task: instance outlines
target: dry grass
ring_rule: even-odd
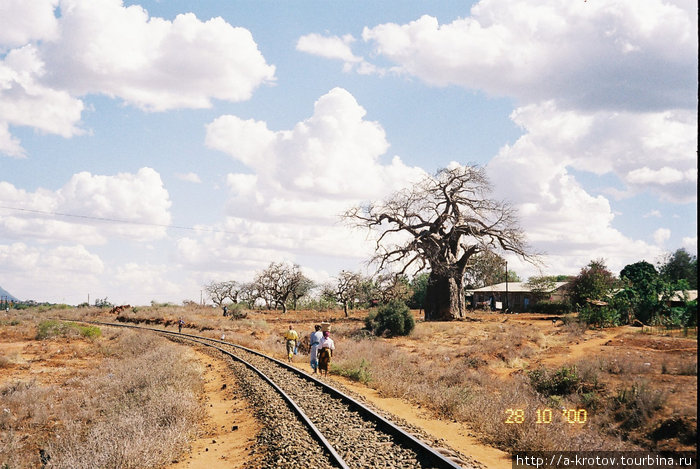
[[[520,375],[509,377],[506,381],[476,367],[472,358],[467,356],[447,359],[444,355],[437,354],[430,361],[416,357],[408,357],[389,343],[381,340],[358,341],[350,340],[338,340],[339,353],[334,360],[334,370],[347,376],[359,374],[368,378],[369,385],[378,390],[385,396],[408,399],[429,409],[442,418],[469,422],[471,427],[482,435],[488,443],[506,449],[548,450],[603,449],[613,450],[633,446],[623,444],[618,438],[604,436],[593,424],[576,428],[560,417],[560,407],[574,408],[577,404],[566,399],[551,401],[536,393],[526,378]],[[506,424],[507,409],[522,409],[527,418],[520,424]],[[536,424],[537,409],[541,409],[554,408],[554,417],[550,424]],[[361,363],[363,371],[357,370]]]
[[[40,467],[39,448],[51,457],[47,468],[111,468],[156,467],[170,461],[179,454],[192,436],[202,412],[197,396],[201,389],[199,366],[188,350],[153,335],[125,331],[118,333],[111,333],[85,348],[86,353],[105,352],[99,367],[84,370],[65,382],[53,384],[42,384],[35,381],[13,382],[0,388],[3,403],[0,418],[0,463],[10,467]]]
[[[289,322],[294,322],[303,339],[314,323],[330,319],[337,348],[331,371],[370,385],[386,396],[407,399],[431,411],[437,417],[465,422],[488,443],[506,450],[607,450],[656,448],[655,435],[662,434],[671,449],[682,439],[659,431],[665,422],[679,422],[691,441],[696,422],[697,359],[693,351],[683,351],[697,345],[675,338],[658,338],[631,332],[616,333],[614,343],[606,344],[609,331],[588,331],[570,316],[557,324],[520,317],[488,314],[472,314],[473,322],[436,323],[419,321],[410,337],[391,339],[374,338],[361,333],[363,312],[352,311],[348,320],[339,312],[292,312],[286,316],[274,311],[264,314],[250,311],[246,319],[233,320],[221,317],[221,310],[170,306],[126,312],[135,319],[162,325],[182,316],[194,332],[218,338],[223,334],[227,339],[281,358],[284,352],[281,336]],[[568,394],[545,396],[534,389],[528,372],[544,367],[546,376],[555,376],[558,369],[575,366],[580,382]],[[561,409],[587,409],[588,420],[585,425],[571,424],[561,417]],[[527,418],[522,423],[506,425],[507,409],[521,409]],[[551,408],[553,415],[552,423],[536,424],[536,412]],[[575,347],[582,349],[578,355],[571,355]],[[664,386],[661,376],[672,381]]]

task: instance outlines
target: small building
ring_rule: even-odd
[[[549,292],[544,293],[540,292],[533,292],[528,283],[524,282],[505,282],[471,290],[466,290],[467,296],[471,296],[471,306],[476,309],[480,309],[503,310],[507,309],[511,312],[526,312],[538,301],[546,300],[551,301],[562,301],[566,294],[565,287],[569,282],[554,282],[554,288]]]
[[[683,307],[686,303],[686,301],[692,301],[697,300],[698,294],[697,290],[679,290],[674,292],[672,296],[666,300],[667,306],[672,307]],[[662,296],[659,294],[659,300],[662,300]]]

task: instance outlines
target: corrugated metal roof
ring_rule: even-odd
[[[684,292],[679,290],[674,292],[674,293],[669,300],[672,301],[685,301]],[[690,301],[696,300],[698,296],[698,290],[686,290],[685,292],[687,296],[687,300]],[[663,298],[659,294],[659,299]]]
[[[509,293],[514,292],[531,292],[532,290],[527,282],[507,282],[507,289]],[[501,283],[483,287],[478,289],[466,290],[468,292],[506,292],[506,282]],[[557,290],[567,284],[569,282],[555,282],[554,284],[555,286],[552,291]]]

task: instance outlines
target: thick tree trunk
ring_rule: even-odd
[[[448,275],[442,275],[431,272],[428,281],[425,302],[425,319],[428,321],[443,321],[452,320],[464,317],[464,298],[461,275],[456,278]]]

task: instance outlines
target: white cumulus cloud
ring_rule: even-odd
[[[121,173],[114,176],[94,175],[87,172],[76,173],[63,187],[54,192],[43,189],[31,192],[16,188],[10,183],[0,181],[0,197],[4,208],[0,208],[0,234],[5,237],[25,239],[34,238],[54,241],[59,240],[78,241],[85,244],[101,244],[106,242],[109,236],[117,236],[140,241],[158,239],[165,237],[165,226],[171,222],[169,194],[164,187],[159,174],[151,168],[142,168],[135,174]]]
[[[663,228],[659,228],[653,232],[653,238],[657,245],[663,245],[671,236],[671,232],[669,229]]]
[[[271,259],[297,260],[297,256],[323,256],[359,260],[367,257],[372,250],[365,233],[355,232],[342,224],[339,216],[351,207],[363,201],[379,199],[416,181],[426,174],[421,168],[406,166],[397,155],[389,161],[382,160],[389,147],[384,130],[379,123],[365,120],[366,111],[346,89],[334,88],[315,102],[313,115],[287,130],[271,131],[265,122],[241,119],[235,116],[220,116],[207,127],[206,145],[211,148],[225,152],[248,167],[251,172],[230,174],[226,177],[231,196],[227,208],[229,216],[224,224],[217,227],[222,233],[181,240],[179,247],[182,259],[199,264],[204,258],[219,264],[226,259],[239,264],[262,266]]]
[[[376,54],[394,62],[399,70],[437,86],[455,85],[482,90],[495,95],[513,96],[522,102],[556,99],[563,106],[599,109],[639,109],[694,108],[697,88],[697,6],[691,2],[652,0],[617,0],[606,2],[573,2],[566,0],[552,0],[516,3],[502,0],[480,1],[472,8],[470,16],[441,25],[435,17],[426,15],[407,24],[388,23],[365,29],[361,37],[374,46]]]
[[[120,0],[61,0],[61,35],[58,40],[49,42],[43,47],[44,58],[53,72],[52,83],[75,94],[99,93],[115,96],[144,109],[159,111],[184,107],[197,108],[209,107],[212,99],[239,101],[249,99],[254,89],[263,83],[273,81],[275,67],[267,64],[248,29],[232,26],[221,18],[202,21],[190,13],[178,15],[173,21],[152,17],[139,5],[125,7]]]
[[[275,81],[275,66],[267,64],[249,30],[231,25],[219,17],[203,21],[191,13],[180,14],[171,21],[149,15],[140,5],[124,6],[122,0],[41,0],[31,1],[7,0],[0,3],[0,102],[0,153],[15,157],[26,157],[20,141],[11,134],[11,126],[25,126],[67,138],[82,133],[80,122],[84,104],[79,98],[91,94],[108,95],[148,111],[162,111],[181,108],[209,108],[213,100],[240,101],[249,99],[257,87]]]
[[[79,99],[73,97],[66,91],[53,88],[42,83],[43,78],[48,74],[35,46],[28,45],[11,51],[0,61],[0,122],[0,152],[15,157],[24,157],[25,153],[18,139],[14,138],[9,131],[9,126],[30,126],[42,132],[68,137],[83,133],[79,126],[80,118],[84,105]]]

